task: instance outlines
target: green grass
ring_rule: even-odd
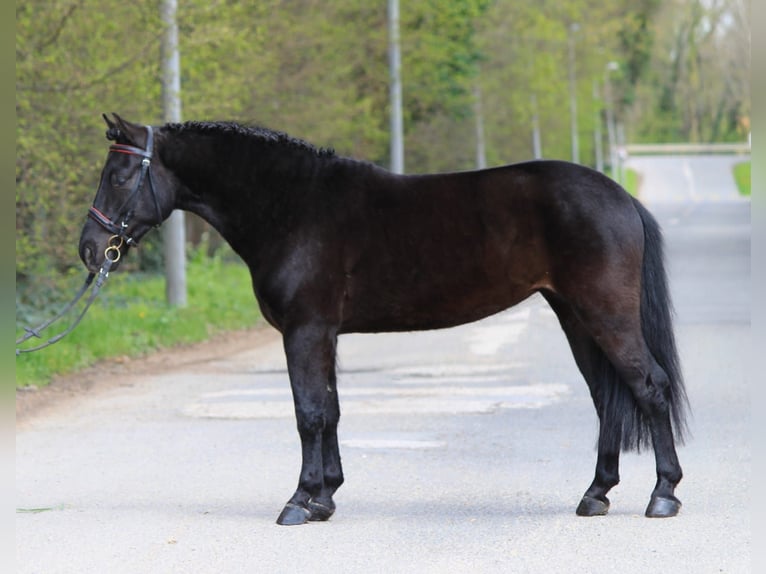
[[[625,168],[624,173],[625,181],[622,183],[625,188],[632,196],[636,197],[638,192],[639,178],[638,173],[634,170],[630,168]]]
[[[751,194],[751,161],[746,161],[734,165],[733,170],[734,177],[740,194],[749,197]]]
[[[55,375],[70,373],[92,365],[100,360],[123,356],[136,357],[162,348],[204,340],[219,332],[252,327],[260,321],[260,315],[252,290],[249,272],[243,263],[226,263],[219,257],[208,258],[201,255],[194,255],[187,264],[188,307],[182,308],[170,308],[165,301],[165,282],[163,276],[120,273],[111,274],[98,298],[78,327],[66,337],[52,346],[37,352],[16,356],[16,387],[48,385]],[[54,325],[51,333],[44,333],[46,340],[62,330]],[[17,324],[17,338],[21,334]]]

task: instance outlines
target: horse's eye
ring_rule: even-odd
[[[112,172],[110,179],[112,186],[116,188],[121,187],[127,182],[128,177]]]

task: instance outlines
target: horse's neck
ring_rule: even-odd
[[[274,237],[297,202],[315,182],[319,168],[318,160],[314,162],[299,157],[295,164],[262,160],[261,165],[236,166],[232,169],[220,169],[232,158],[216,156],[221,152],[212,149],[210,158],[206,161],[179,159],[177,164],[168,166],[185,185],[176,199],[176,207],[197,214],[213,226],[236,251],[250,250],[255,243],[262,243],[264,237]]]

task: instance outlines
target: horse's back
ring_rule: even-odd
[[[612,240],[635,214],[630,198],[618,185],[597,172],[568,162],[536,161],[485,170],[421,176],[383,176],[363,190],[363,200],[352,202],[361,220],[349,228],[356,230],[345,261],[344,330],[355,331],[413,330],[446,327],[477,320],[514,305],[540,289],[555,290],[564,273],[571,273],[575,260],[581,268],[596,267],[600,256],[609,258]]]

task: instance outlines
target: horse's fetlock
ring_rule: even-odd
[[[339,488],[344,482],[344,477],[342,472],[330,472],[326,471],[324,476],[324,480],[325,486],[329,487],[335,490]]]

